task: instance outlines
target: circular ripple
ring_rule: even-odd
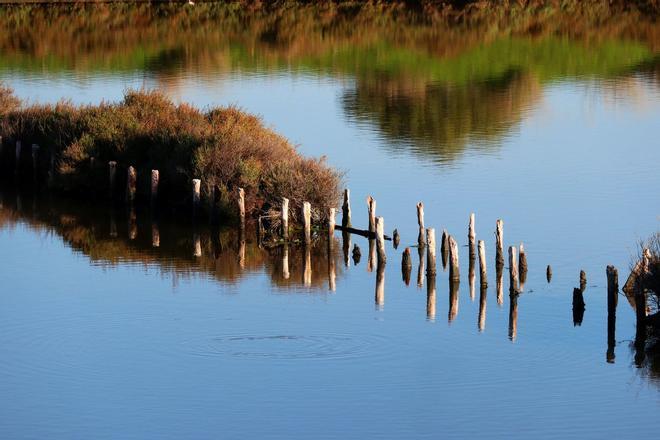
[[[226,336],[212,337],[200,344],[188,343],[187,345],[192,354],[199,356],[220,356],[244,358],[261,358],[291,360],[329,359],[349,359],[371,355],[383,341],[381,338],[372,336],[332,335],[228,335]]]

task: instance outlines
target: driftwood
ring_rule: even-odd
[[[376,232],[371,232],[367,230],[362,230],[350,227],[341,226],[339,225],[335,225],[335,229],[352,234],[358,235],[366,237],[370,239],[376,239]],[[387,241],[391,241],[393,239],[385,234],[383,238]]]

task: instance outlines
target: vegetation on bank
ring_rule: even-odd
[[[293,217],[306,200],[318,209],[334,206],[338,203],[340,175],[321,160],[302,157],[286,139],[263,125],[259,118],[245,113],[233,107],[209,109],[203,112],[187,104],[175,104],[163,95],[154,91],[128,91],[121,102],[96,105],[78,106],[66,102],[50,105],[21,103],[7,87],[0,87],[0,134],[5,145],[13,145],[13,141],[21,140],[23,146],[20,167],[27,172],[31,167],[30,144],[40,145],[38,166],[39,174],[45,177],[50,169],[50,156],[55,158],[55,187],[69,191],[85,191],[107,188],[108,182],[107,162],[113,160],[121,167],[134,166],[138,171],[138,193],[149,194],[150,169],[158,169],[160,173],[159,198],[180,202],[191,195],[191,178],[202,179],[202,194],[208,198],[213,188],[217,188],[221,206],[226,210],[233,209],[236,188],[245,188],[247,211],[254,213],[280,205],[282,196],[291,199]],[[3,148],[2,165],[13,164],[13,149]]]

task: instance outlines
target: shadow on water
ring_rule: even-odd
[[[10,228],[21,223],[35,230],[55,232],[72,248],[82,252],[95,264],[106,266],[126,264],[157,265],[163,273],[169,273],[179,278],[208,275],[222,282],[233,283],[251,273],[266,271],[276,289],[287,292],[301,288],[314,291],[333,291],[337,277],[343,274],[340,246],[334,242],[329,247],[327,239],[317,239],[308,247],[294,243],[269,247],[258,244],[256,228],[248,226],[245,231],[233,228],[212,227],[206,224],[182,224],[166,216],[156,217],[147,209],[132,209],[125,206],[91,206],[77,201],[48,195],[40,196],[4,191],[0,194],[2,205],[0,212],[0,226]]]

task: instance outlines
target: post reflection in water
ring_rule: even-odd
[[[110,209],[109,222],[110,222],[109,229],[109,236],[112,238],[116,238],[118,235],[117,228],[116,211],[113,205]]]
[[[448,320],[450,324],[458,315],[459,299],[459,291],[460,281],[450,279],[449,286],[449,303]]]
[[[573,317],[573,322],[574,326],[580,326],[582,325],[585,309],[585,304],[582,289],[574,288],[573,293],[572,307]]]
[[[511,341],[515,341],[517,334],[518,300],[519,294],[513,291],[510,295],[509,321],[509,329],[508,336]]]
[[[282,247],[282,276],[284,280],[288,280],[290,278],[289,263],[289,247],[288,243],[285,243]]]
[[[469,281],[469,292],[471,301],[475,301],[475,281],[476,277],[475,272],[475,265],[476,259],[474,253],[471,247],[470,253],[469,264],[469,273],[468,277]]]
[[[193,256],[198,258],[202,256],[202,253],[201,238],[198,232],[194,232],[193,235]]]
[[[128,221],[129,239],[134,241],[137,237],[138,232],[137,219],[137,215],[134,207],[131,205],[128,210]]]
[[[420,247],[416,248],[418,249],[418,259],[419,261],[417,277],[417,284],[418,288],[419,288],[423,287],[425,270],[425,255],[424,248],[420,246]]]
[[[334,237],[332,234],[328,239],[327,251],[328,269],[328,287],[331,292],[336,292],[336,271],[334,255]]]
[[[239,230],[239,240],[238,257],[238,261],[240,269],[244,269],[245,267],[246,240],[245,237],[245,230],[242,226]]]
[[[152,247],[156,248],[161,246],[160,245],[160,236],[159,227],[157,222],[154,218],[153,220],[152,218],[151,227]]]
[[[402,279],[406,286],[409,286],[411,277],[412,265],[410,248],[406,248],[402,255],[402,262],[401,266],[402,274]]]
[[[503,306],[503,268],[504,268],[503,264],[496,264],[496,286],[497,302],[498,306]]]
[[[350,267],[350,258],[351,238],[350,233],[346,232],[347,231],[342,231],[342,242],[343,258],[345,267]]]
[[[368,272],[372,272],[375,264],[376,264],[376,240],[374,239],[369,239],[369,248],[368,255],[367,270]]]
[[[303,265],[302,282],[305,287],[310,287],[312,284],[312,273],[311,250],[311,245],[304,245],[303,261]]]
[[[426,305],[427,319],[432,321],[435,320],[436,310],[436,274],[430,274],[427,278],[427,301]]]
[[[382,310],[384,305],[385,295],[385,268],[386,264],[383,262],[379,262],[377,265],[376,283],[375,292],[375,303],[378,310]]]
[[[485,329],[486,317],[487,295],[487,285],[481,285],[480,290],[479,314],[478,317],[478,330],[482,333]]]

